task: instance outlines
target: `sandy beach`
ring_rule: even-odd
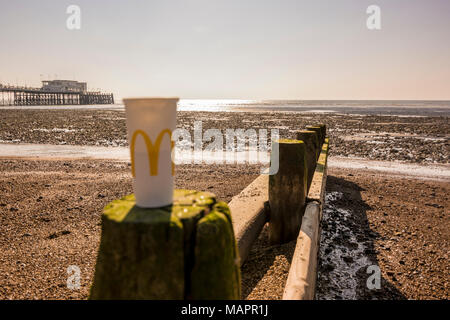
[[[449,183],[415,179],[406,176],[401,179],[369,170],[331,169],[327,185],[327,193],[338,197],[329,196],[326,205],[323,227],[317,298],[410,299],[448,299],[450,290],[448,281],[449,218],[445,211],[449,204]],[[1,159],[0,166],[1,172],[0,189],[4,195],[0,204],[0,269],[0,299],[86,299],[89,293],[100,236],[100,217],[102,208],[110,201],[132,192],[128,163],[97,160],[33,160]],[[278,246],[269,246],[267,227],[256,242],[248,259],[242,269],[243,299],[281,299],[295,243]],[[256,167],[200,166],[177,167],[176,187],[206,190],[216,193],[219,198],[228,201],[259,175]],[[363,269],[355,269],[353,265],[363,257],[380,266],[383,276],[382,290],[369,291],[365,286],[366,275]],[[81,290],[72,291],[66,287],[68,265],[78,265],[82,271]],[[357,281],[353,292],[346,292],[348,281]],[[344,260],[333,257],[333,253],[342,253],[344,248]],[[351,228],[352,234],[339,232],[345,227]],[[345,220],[341,210],[347,210],[351,213]],[[351,235],[356,235],[357,240],[352,240]],[[362,251],[357,247],[364,246]]]
[[[331,143],[331,164],[327,185],[327,200],[324,208],[317,294],[317,299],[448,299],[450,295],[448,252],[450,242],[448,207],[449,182],[447,178],[438,179],[439,171],[427,177],[408,173],[408,165],[418,165],[418,172],[434,165],[447,172],[449,149],[449,117],[406,117],[367,115],[314,114],[300,115],[287,112],[217,112],[212,113],[179,112],[178,126],[191,131],[194,121],[202,120],[203,128],[278,128],[282,137],[294,137],[294,131],[319,122],[327,124]],[[89,293],[100,236],[100,217],[102,209],[109,201],[132,192],[129,162],[121,160],[37,158],[18,154],[0,157],[0,288],[0,299],[86,299]],[[0,116],[3,120],[0,129],[0,143],[15,144],[21,143],[126,147],[124,112],[119,110],[0,110]],[[281,299],[295,243],[291,242],[280,246],[268,246],[267,225],[253,247],[247,262],[242,267],[242,299]],[[259,175],[259,165],[206,165],[177,165],[176,174],[176,187],[211,191],[224,201],[229,201]],[[365,284],[367,277],[365,265],[369,264],[379,265],[383,277],[381,290],[368,290]],[[70,264],[81,268],[81,289],[72,291],[66,287],[67,269]],[[377,166],[359,162],[354,165],[341,165],[350,159],[378,160]],[[386,170],[394,160],[404,162],[406,170]]]
[[[335,317],[339,308],[316,308],[331,301],[396,300],[388,304],[403,305],[407,311],[416,312],[411,304],[402,300],[440,300],[443,305],[450,297],[450,54],[450,6],[450,0],[418,1],[161,1],[2,1],[0,13],[1,46],[0,55],[0,301],[17,309],[34,312],[21,306],[29,299],[36,308],[57,299],[67,312],[72,304],[78,312],[87,313],[69,300],[82,300],[87,307],[97,300],[145,300],[143,312],[171,318],[244,318],[258,316],[277,319],[305,316],[308,306],[315,312],[329,311]]]

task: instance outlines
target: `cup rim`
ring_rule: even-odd
[[[132,103],[147,102],[178,102],[180,98],[176,97],[137,97],[135,98],[124,98],[122,99],[124,104],[126,104],[130,102]]]

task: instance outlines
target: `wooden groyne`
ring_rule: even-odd
[[[320,240],[320,223],[322,214],[327,174],[329,140],[326,136],[325,125],[298,132],[297,140],[280,139],[277,143],[284,144],[280,151],[280,170],[273,176],[261,175],[239,194],[232,199],[229,205],[233,218],[233,225],[240,256],[240,265],[244,263],[254,242],[267,222],[273,235],[272,239],[273,243],[283,243],[296,239],[296,246],[287,281],[284,289],[283,300],[309,300],[314,299],[316,286],[317,272],[317,263]],[[304,148],[301,143],[307,144]]]
[[[0,84],[0,105],[5,106],[25,106],[48,105],[81,105],[104,104],[114,104],[114,98],[112,93],[90,92],[58,91],[52,91],[44,90],[41,88],[37,88],[14,86],[5,86]]]
[[[320,229],[327,173],[327,165],[329,145],[325,125],[319,125],[300,132],[297,137],[304,140],[281,139],[272,142],[280,152],[271,152],[271,164],[276,160],[280,168],[273,174],[259,176],[228,204],[217,202],[213,194],[188,190],[175,190],[173,206],[163,208],[142,209],[135,206],[133,194],[112,202],[104,208],[102,219],[102,235],[93,286],[90,299],[240,299],[240,267],[245,261],[254,242],[267,222],[269,222],[270,244],[279,244],[296,240],[296,246],[283,296],[283,300],[314,300],[317,275],[317,263],[320,240]]]

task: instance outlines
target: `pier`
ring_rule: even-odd
[[[46,105],[82,105],[105,104],[114,104],[114,98],[112,93],[90,92],[75,89],[67,86],[53,87],[44,85],[42,88],[38,88],[14,86],[7,86],[0,84],[0,105],[5,106],[23,106]]]

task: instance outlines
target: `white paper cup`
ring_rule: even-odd
[[[174,165],[172,161],[171,154],[173,144],[171,140],[171,136],[176,127],[176,111],[178,98],[132,98],[123,100],[125,105],[126,113],[126,120],[132,167],[134,193],[136,198],[136,205],[140,207],[151,208],[160,207],[172,204],[173,198],[174,180],[173,175]]]

